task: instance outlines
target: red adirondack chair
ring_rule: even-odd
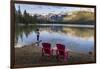
[[[68,58],[68,51],[65,51],[65,46],[61,44],[56,44],[57,50],[56,49],[57,60],[59,60],[62,56],[64,59],[65,62]]]
[[[42,43],[43,48],[42,49],[42,56],[46,55],[50,57],[53,53],[53,49],[51,49],[51,44],[49,43]]]

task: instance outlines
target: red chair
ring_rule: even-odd
[[[65,58],[64,59],[65,62],[68,58],[68,51],[65,51],[65,46],[61,44],[56,44],[57,50],[56,49],[57,60],[61,59],[59,58],[61,57]]]
[[[43,48],[42,49],[42,56],[46,55],[50,57],[53,53],[53,49],[51,49],[51,44],[49,43],[42,43]]]

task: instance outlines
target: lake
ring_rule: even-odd
[[[40,38],[39,39],[43,41],[41,42],[40,42],[39,46],[41,47],[42,45],[41,44],[42,42],[46,42],[51,43],[52,47],[56,47],[56,44],[59,43],[64,44],[66,48],[72,51],[77,52],[83,53],[87,53],[91,51],[93,52],[94,50],[94,26],[91,26],[87,25],[89,26],[75,25],[76,26],[72,25],[56,25],[50,24],[52,25],[27,25],[29,26],[21,25],[16,25],[15,30],[15,47],[18,47],[27,46],[33,43],[37,42],[37,35],[35,30],[38,28],[39,28],[40,36]]]

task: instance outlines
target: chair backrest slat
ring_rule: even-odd
[[[64,55],[65,50],[65,46],[61,44],[56,44],[58,52],[59,52],[59,55]]]
[[[51,44],[49,43],[42,43],[43,49],[45,53],[50,54]]]

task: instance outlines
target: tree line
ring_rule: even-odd
[[[17,11],[15,8],[15,22],[18,24],[23,24],[28,25],[29,23],[34,24],[37,22],[37,15],[31,16],[30,14],[29,16],[29,12],[28,14],[26,10],[24,10],[23,15],[20,9],[20,5]]]

